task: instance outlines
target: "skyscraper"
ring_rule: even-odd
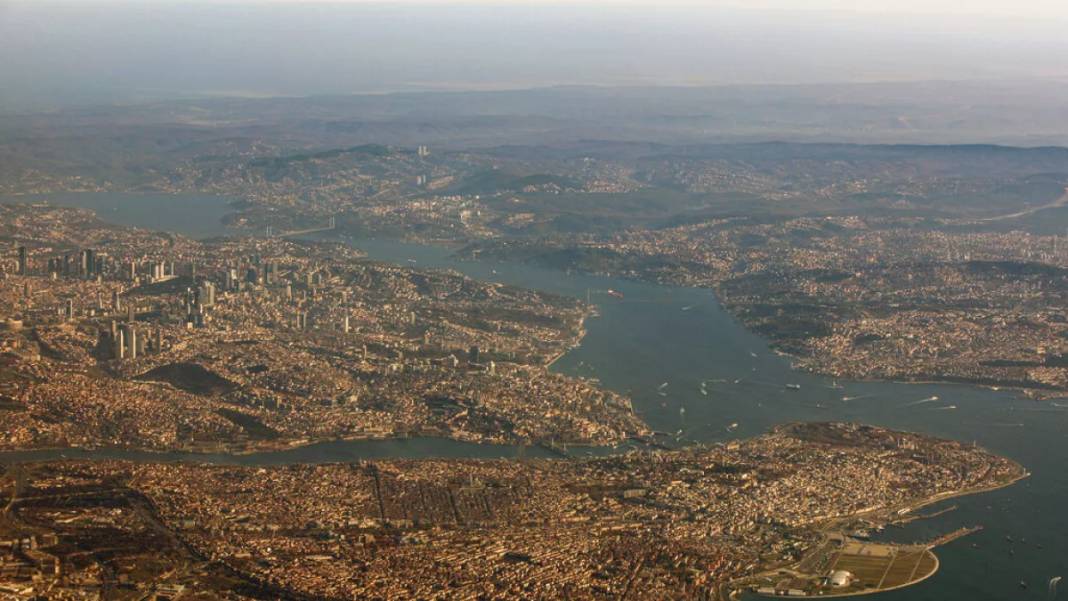
[[[124,332],[127,352],[127,356],[131,359],[136,359],[138,354],[139,346],[138,348],[139,343],[135,326],[131,324],[126,324]]]
[[[95,274],[96,265],[95,254],[92,249],[85,249],[81,252],[80,259],[80,271],[81,275],[88,276]]]
[[[112,324],[112,330],[114,349],[114,359],[121,360],[125,358],[125,326],[116,329],[114,321]]]
[[[215,302],[215,286],[213,282],[205,280],[198,289],[197,294],[197,303],[202,307],[206,308],[214,306]]]
[[[28,275],[28,255],[27,250],[25,246],[18,246],[18,273],[21,275]]]

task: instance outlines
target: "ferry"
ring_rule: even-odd
[[[940,400],[940,397],[936,395],[929,397],[908,403],[903,406],[908,407],[927,403],[934,402]]]

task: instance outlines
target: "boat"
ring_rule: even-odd
[[[753,352],[750,352],[750,356],[753,358],[757,358],[758,357],[757,353]]]
[[[933,402],[940,400],[940,397],[936,395],[932,396],[905,404],[904,407],[909,407],[922,404]]]
[[[786,383],[785,388],[792,390],[800,390],[801,386],[798,384],[787,384]]]
[[[624,297],[623,293],[620,292],[613,289],[609,289],[606,291],[608,295],[618,299],[623,299]]]
[[[707,393],[706,382],[702,381],[699,388],[700,392],[703,396],[707,396],[708,392]]]

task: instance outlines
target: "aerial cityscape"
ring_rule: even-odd
[[[762,0],[749,7],[723,1],[653,9],[651,3],[386,2],[14,0],[1,4],[0,127],[0,600],[735,600],[877,595],[886,600],[1055,600],[1068,551],[1068,243],[1068,75],[1061,60],[1068,10],[1055,3],[986,1],[966,11],[951,3]]]

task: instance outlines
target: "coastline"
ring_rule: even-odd
[[[907,509],[909,513],[937,503],[956,498],[983,494],[1007,488],[1032,475],[1018,462],[1010,460],[1019,471],[1014,477],[1005,481],[978,487],[945,492],[902,506],[883,508],[828,520],[820,529],[826,536],[827,530],[833,530],[836,524],[865,518],[865,516],[897,515],[900,510]],[[795,598],[840,598],[870,595],[907,588],[920,583],[932,577],[939,571],[941,564],[935,549],[941,545],[928,545],[925,550],[935,561],[934,568],[924,576],[912,581],[886,588],[814,595],[800,595]],[[775,598],[779,595],[767,595],[751,590],[744,586],[735,586],[734,583],[751,580],[768,572],[790,569],[799,565],[800,561],[788,565],[763,570],[755,574],[730,581],[724,584],[727,594],[725,598],[732,600],[740,599],[740,593],[747,593],[763,598]],[[890,524],[892,520],[871,520],[877,523]],[[916,545],[899,545],[905,547]]]

